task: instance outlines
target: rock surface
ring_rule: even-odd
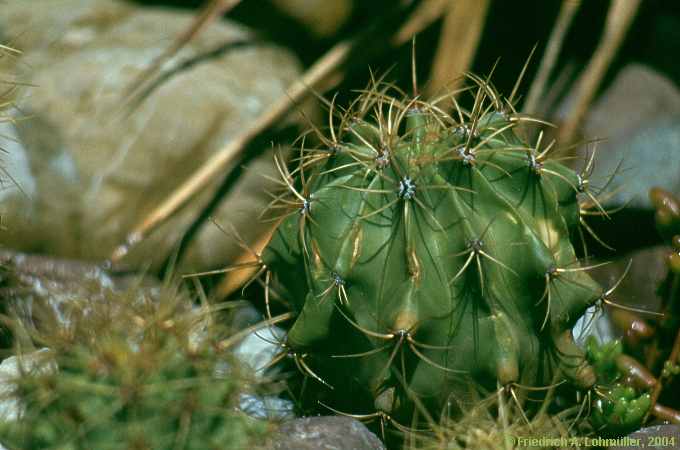
[[[645,448],[651,450],[680,450],[680,426],[676,425],[658,425],[643,428],[633,433],[628,436],[632,441],[631,445],[626,445],[609,447],[610,450],[630,450],[636,448]]]
[[[2,243],[22,250],[52,253],[59,256],[95,259],[106,258],[128,231],[214,152],[234,138],[284,93],[284,89],[299,76],[299,66],[293,57],[282,49],[253,41],[252,33],[240,26],[226,21],[211,26],[167,64],[160,79],[130,115],[121,105],[130,84],[191,22],[193,15],[172,10],[144,8],[116,0],[64,0],[42,1],[10,0],[3,2],[0,20],[0,37],[13,42],[24,54],[10,69],[33,87],[24,89],[17,103],[26,117],[14,126],[5,124],[2,134],[16,137],[19,142],[6,145],[5,165],[21,189],[9,188],[2,192],[1,212],[8,231],[1,234]],[[263,189],[267,183],[262,175],[273,174],[270,152],[254,163],[214,215],[218,222],[234,224],[250,242],[266,228],[253,220],[268,201]],[[158,230],[127,261],[139,266],[148,265],[149,254],[162,259],[168,256],[189,224],[211,196],[207,191],[176,217]],[[211,223],[200,231],[185,258],[187,270],[198,270],[219,267],[243,251]]]
[[[675,84],[669,79],[649,67],[637,64],[630,64],[622,69],[610,86],[595,103],[588,115],[584,126],[586,135],[593,137],[608,138],[612,136],[621,136],[639,129],[646,123],[652,120],[680,114],[680,92]]]
[[[680,113],[679,115],[655,119],[645,123],[633,133],[619,137],[613,137],[610,142],[603,146],[593,177],[600,180],[603,185],[609,177],[621,170],[620,175],[613,180],[611,186],[612,191],[621,188],[608,203],[619,205],[627,204],[631,207],[650,210],[652,206],[647,195],[651,187],[660,186],[676,194],[680,193]]]
[[[279,430],[271,439],[271,450],[386,450],[381,441],[360,422],[348,417],[328,416],[326,417],[311,417],[296,419],[282,424]]]
[[[624,305],[656,311],[660,308],[661,300],[657,294],[657,289],[666,277],[668,272],[666,261],[669,250],[666,246],[661,245],[638,250],[614,260],[609,264],[593,269],[592,276],[603,286],[613,286],[620,280],[620,284],[612,295],[616,302]],[[621,280],[629,263],[631,267],[625,277]]]
[[[651,209],[647,193],[651,187],[659,186],[680,195],[680,90],[672,81],[651,69],[637,64],[632,64],[622,69],[612,84],[593,105],[584,123],[583,132],[588,139],[605,139],[597,145],[597,154],[592,179],[595,185],[603,186],[612,174],[618,173],[609,187],[610,191],[619,190],[608,202],[619,205],[627,204],[633,208]],[[589,145],[588,150],[592,151],[595,145]]]
[[[154,299],[160,295],[161,285],[150,278],[133,275],[112,274],[100,266],[79,261],[60,259],[43,256],[31,255],[0,249],[0,296],[3,302],[3,313],[19,319],[28,330],[34,328],[37,322],[47,321],[65,329],[69,328],[71,314],[88,313],[90,302],[105,302],[114,293],[132,292],[137,296],[147,296]]]
[[[12,356],[3,360],[0,364],[0,422],[12,422],[20,419],[24,411],[24,407],[19,400],[14,394],[16,379],[26,373],[34,373],[39,374],[56,372],[58,368],[54,360],[50,349],[46,348],[42,348],[34,352],[20,356]],[[4,448],[0,444],[0,449]]]

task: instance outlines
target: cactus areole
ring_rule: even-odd
[[[277,158],[285,193],[276,196],[269,210],[280,216],[280,225],[262,255],[271,282],[290,303],[296,315],[284,346],[307,376],[326,386],[328,406],[341,411],[405,417],[417,408],[435,413],[448,405],[465,405],[475,387],[491,392],[502,386],[545,386],[557,377],[585,390],[595,383],[593,371],[574,342],[571,329],[586,308],[605,295],[580,264],[569,237],[580,227],[579,195],[584,182],[576,172],[549,158],[552,145],[528,144],[519,137],[518,125],[529,119],[515,112],[511,101],[503,100],[486,81],[473,76],[474,107],[470,111],[460,108],[452,95],[432,103],[391,93],[390,88],[377,83],[341,113],[331,104],[328,132],[317,131],[321,144],[314,148],[302,148],[290,167]]]

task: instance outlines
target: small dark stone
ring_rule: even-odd
[[[648,450],[680,450],[680,426],[676,425],[657,425],[643,428],[627,436],[631,440],[629,445],[609,447],[610,450],[626,450],[636,448],[644,448]]]
[[[271,438],[270,449],[275,450],[385,450],[384,446],[378,437],[367,429],[362,423],[350,417],[332,416],[324,417],[310,417],[297,419],[283,423],[276,434]]]

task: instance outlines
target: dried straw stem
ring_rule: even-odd
[[[125,242],[114,250],[110,258],[112,263],[120,261],[129,251],[132,246],[140,242],[151,232],[163,223],[218,176],[241,154],[249,142],[255,137],[282,119],[284,115],[308,94],[309,90],[331,73],[345,60],[351,47],[351,41],[342,41],[336,45],[312,66],[302,77],[292,84],[285,95],[255,120],[253,124],[211,157],[178,187],[129,233]]]
[[[544,95],[545,87],[552,72],[563,44],[564,39],[576,13],[581,5],[581,0],[564,0],[554,27],[552,31],[541,61],[537,74],[533,81],[523,108],[523,112],[529,115],[536,114],[540,101]]]
[[[455,90],[456,86],[450,84],[454,80],[460,80],[460,76],[469,70],[480,41],[489,4],[489,0],[460,0],[458,1],[449,1],[437,51],[434,60],[431,77],[429,81],[427,91],[430,96],[435,96],[441,93],[444,89]]]
[[[612,0],[605,25],[604,34],[588,65],[577,81],[573,96],[574,103],[567,119],[561,127],[558,136],[558,143],[567,144],[574,139],[576,132],[591,103],[600,84],[611,62],[619,48],[638,9],[641,0]]]

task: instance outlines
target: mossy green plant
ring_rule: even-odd
[[[523,386],[546,386],[558,374],[583,391],[595,385],[595,374],[573,339],[571,328],[584,311],[610,294],[592,280],[578,259],[570,238],[581,233],[582,215],[589,205],[600,207],[586,179],[593,160],[580,175],[551,157],[555,142],[544,143],[542,133],[533,145],[522,139],[521,125],[537,120],[515,112],[512,98],[503,98],[487,80],[471,75],[472,85],[462,90],[472,94],[473,106],[469,111],[459,105],[456,92],[428,102],[405,94],[386,83],[375,82],[343,112],[330,101],[328,131],[315,130],[320,146],[303,145],[291,168],[277,158],[284,190],[269,207],[281,224],[261,256],[262,272],[267,271],[268,286],[289,301],[296,316],[283,347],[307,376],[326,387],[320,400],[334,411],[387,415],[390,419],[411,420],[414,410],[425,416],[438,414],[454,397],[457,405],[467,405],[471,386],[489,393],[501,386],[515,393]]]
[[[640,428],[651,406],[651,394],[624,383],[624,376],[617,363],[617,359],[623,354],[623,347],[620,340],[599,344],[594,336],[589,336],[586,345],[586,352],[587,358],[594,368],[597,375],[597,387],[594,391],[592,410],[590,418],[593,427],[597,433],[608,436],[618,436],[627,434]]]
[[[597,432],[604,435],[624,435],[640,428],[647,413],[651,406],[651,397],[649,393],[640,393],[635,388],[618,383],[600,393],[594,403],[594,407],[590,419]]]
[[[616,363],[616,359],[623,353],[623,346],[621,340],[615,340],[600,344],[594,336],[589,336],[586,341],[586,354],[589,361],[594,368],[600,383],[611,383],[617,381],[621,375]]]
[[[193,310],[186,296],[167,290],[158,296],[142,295],[140,291],[123,294],[111,294],[105,299],[74,301],[68,304],[68,324],[41,320],[39,330],[32,330],[33,342],[50,349],[46,356],[35,361],[31,370],[24,370],[12,383],[10,395],[22,405],[18,420],[0,426],[0,442],[9,449],[224,449],[261,448],[271,424],[250,418],[238,410],[239,396],[246,389],[257,389],[249,376],[221,344],[227,331],[210,324],[211,309]]]

